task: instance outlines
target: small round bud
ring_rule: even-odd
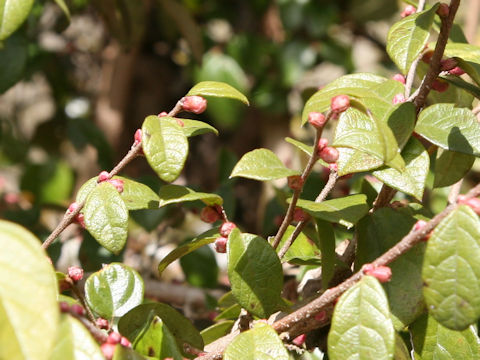
[[[134,145],[137,145],[141,143],[142,139],[142,131],[141,129],[137,129],[134,135]]]
[[[444,92],[448,89],[449,85],[447,82],[436,79],[432,84],[432,89],[438,92]]]
[[[287,179],[288,183],[288,187],[292,189],[293,190],[301,190],[303,186],[304,182],[301,176],[297,175],[293,175],[295,176],[289,176]]]
[[[413,230],[416,231],[422,229],[427,223],[426,221],[422,220],[418,220],[415,224]],[[427,234],[426,235],[422,240],[423,241],[428,241],[428,240],[431,236],[432,232],[431,232]]]
[[[131,347],[131,343],[126,337],[122,336],[120,342],[121,345],[125,347]]]
[[[72,213],[77,210],[78,206],[78,203],[76,202],[74,202],[70,204],[67,211],[68,213]]]
[[[315,315],[314,319],[319,322],[322,322],[326,320],[327,316],[325,311],[323,310],[321,311]]]
[[[308,215],[300,208],[295,208],[293,216],[293,220],[298,222],[306,220],[308,217]]]
[[[379,282],[383,283],[387,282],[391,280],[392,273],[390,268],[386,266],[378,266],[376,267],[371,264],[367,264],[367,265],[371,265],[371,267],[368,266],[364,266],[363,271],[365,275],[373,276],[379,280]]]
[[[325,115],[319,112],[310,112],[308,116],[308,122],[314,127],[318,129],[323,127],[324,126],[326,122],[326,118]]]
[[[226,221],[221,226],[219,230],[220,235],[224,237],[228,237],[228,236],[235,227],[236,229],[236,225],[235,223]]]
[[[67,271],[69,277],[75,282],[79,281],[83,278],[84,272],[85,271],[81,268],[76,266],[71,266],[73,267],[69,267]]]
[[[18,203],[20,201],[20,197],[19,194],[11,192],[4,194],[3,200],[6,201],[4,202],[10,205],[14,205]]]
[[[221,218],[220,214],[218,212],[214,207],[208,206],[203,208],[200,214],[200,216],[201,220],[207,223],[213,223]]]
[[[438,8],[437,8],[436,12],[440,17],[445,18],[449,15],[449,10],[450,12],[449,6],[445,3],[440,3]]]
[[[404,84],[406,83],[406,81],[405,77],[401,74],[395,74],[392,78],[392,79],[401,83]]]
[[[107,343],[103,343],[100,348],[104,356],[107,360],[111,360],[113,358],[115,351],[115,345],[113,344]]]
[[[465,71],[461,68],[457,66],[452,69],[448,71],[450,75],[459,76],[465,74]]]
[[[83,213],[79,213],[75,218],[75,222],[77,222],[82,228],[86,228],[85,221],[85,217]]]
[[[114,186],[120,194],[121,193],[122,193],[124,189],[124,181],[120,179],[111,179],[107,181]]]
[[[305,342],[306,338],[306,334],[301,334],[292,340],[292,343],[297,346],[299,347],[303,345]]]
[[[331,110],[336,113],[340,113],[346,111],[350,106],[350,101],[348,96],[346,95],[340,95],[333,97],[331,100]]]
[[[338,172],[338,164],[334,163],[330,164],[329,163],[328,169],[329,167],[330,172]],[[346,175],[342,177],[342,178],[346,176]]]
[[[103,171],[98,175],[97,182],[99,183],[103,182],[109,179],[110,177],[109,173],[107,171]]]
[[[321,150],[319,155],[321,159],[328,163],[334,163],[338,160],[339,154],[338,150],[336,148],[328,146]]]
[[[405,97],[403,93],[397,93],[392,100],[392,103],[395,104],[404,103],[406,101]]]
[[[327,147],[329,142],[328,139],[324,138],[320,138],[318,143],[317,148],[318,154],[326,147]]]
[[[96,324],[98,328],[103,329],[109,329],[109,324],[108,320],[100,317],[96,319]]]
[[[71,311],[76,314],[80,316],[83,316],[85,314],[85,310],[81,305],[77,304],[72,304],[71,307]]]
[[[112,344],[116,344],[120,343],[122,337],[120,333],[116,332],[110,332],[106,341],[107,343]]]
[[[163,117],[168,116],[168,113],[164,111],[163,111],[157,115],[159,116],[157,117]]]
[[[417,10],[414,6],[410,5],[407,5],[403,11],[400,16],[403,18],[404,18],[413,14],[416,13],[416,9]]]
[[[430,63],[431,59],[433,56],[434,52],[432,50],[428,50],[430,51],[425,52],[421,59],[424,62],[428,64]]]
[[[65,313],[69,312],[70,308],[69,304],[67,302],[61,301],[59,304],[60,311],[63,313]]]
[[[202,113],[206,110],[207,106],[207,100],[204,98],[200,96],[187,96],[182,99],[182,106],[183,110],[191,112],[198,114]]]
[[[480,199],[478,198],[468,198],[467,200],[465,196],[460,197],[460,195],[458,201],[459,204],[463,204],[468,206],[478,215],[480,215]]]
[[[218,237],[215,241],[214,245],[215,247],[216,252],[221,253],[226,253],[226,248],[228,239],[225,237]]]
[[[441,60],[440,67],[441,65],[441,71],[448,71],[454,68],[458,65],[458,62],[453,58],[449,58]]]

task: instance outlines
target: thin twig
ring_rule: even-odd
[[[453,185],[448,196],[448,204],[453,204],[457,202],[458,195],[460,194],[461,187],[463,183],[463,178]]]
[[[67,226],[71,224],[76,216],[79,214],[85,203],[81,202],[82,203],[79,203],[77,208],[72,212],[67,211],[64,216],[60,223],[57,226],[42,244],[43,249],[47,249]]]
[[[69,283],[70,286],[72,291],[77,299],[79,300],[81,304],[84,308],[86,312],[87,317],[90,321],[95,327],[98,327],[96,323],[95,317],[92,312],[90,308],[86,302],[85,298],[83,294],[77,286],[75,282],[68,276],[67,276],[65,280]]]

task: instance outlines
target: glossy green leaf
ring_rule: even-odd
[[[145,120],[142,126],[142,148],[149,164],[162,180],[167,182],[171,182],[178,178],[184,166],[188,153],[188,139],[180,126],[174,118],[168,117],[148,116]]]
[[[459,62],[459,66],[479,85],[480,85],[480,47],[474,45],[463,43],[455,43],[451,42],[453,43],[448,43],[445,49],[445,56],[457,58]]]
[[[400,93],[405,93],[405,87],[400,81],[389,79],[381,83],[373,86],[372,85],[371,89],[376,96],[386,101],[391,106],[393,106],[392,101],[395,96]]]
[[[337,160],[338,170],[338,175],[341,176],[348,174],[367,171],[375,169],[381,167],[383,164],[383,160],[379,159],[368,154],[364,152],[352,148],[336,147],[339,152],[339,159]]]
[[[377,170],[372,173],[375,177],[384,183],[395,189],[410,195],[421,201],[422,199],[430,163],[428,153],[419,140],[412,137],[406,145],[402,152],[402,156],[406,164],[405,170],[401,172],[392,168],[381,169]]]
[[[330,106],[331,98],[337,95],[344,94],[354,96],[360,98],[364,96],[368,96],[377,95],[373,92],[372,88],[388,80],[385,78],[374,74],[366,73],[359,73],[342,76],[320,90],[310,97],[306,103],[302,113],[302,125],[306,123],[308,119],[308,114],[313,111],[318,112],[325,112]]]
[[[57,4],[62,10],[68,19],[70,20],[70,12],[64,0],[54,0]]]
[[[446,360],[469,359],[476,359],[480,358],[480,341],[475,328],[471,326],[462,331],[457,331],[451,330],[443,326],[430,316],[424,315],[415,322],[410,327],[415,358],[419,360]]]
[[[131,348],[125,347],[118,344],[115,348],[115,352],[112,360],[143,360],[148,359],[137,352]]]
[[[396,139],[399,148],[402,150],[410,138],[415,126],[416,116],[416,109],[412,102],[405,102],[404,103],[398,104],[392,107],[385,117],[385,121],[392,131]]]
[[[196,136],[211,132],[215,134],[216,135],[218,135],[218,130],[212,126],[206,123],[201,121],[188,119],[182,119],[177,119],[183,123],[182,129],[185,135],[185,136],[190,137]]]
[[[225,350],[223,357],[224,360],[289,360],[289,355],[278,335],[272,327],[266,324],[261,323],[257,323],[253,328],[240,334],[229,344]]]
[[[216,321],[228,319],[234,320],[238,319],[239,316],[241,311],[241,307],[238,303],[234,303],[234,304],[230,306],[225,309],[218,315],[214,318],[214,321]]]
[[[219,195],[215,194],[208,193],[196,192],[189,188],[184,186],[176,185],[166,185],[161,187],[159,192],[160,202],[159,206],[162,207],[171,204],[183,202],[189,202],[198,200],[203,201],[207,205],[222,205],[223,199]]]
[[[256,180],[265,181],[273,180],[283,178],[294,175],[299,175],[300,172],[287,168],[273,152],[267,149],[256,149],[245,154],[235,166],[230,176],[231,177],[242,177]]]
[[[302,151],[309,156],[311,156],[313,152],[313,146],[305,144],[292,138],[286,136],[285,141],[293,145],[297,148]]]
[[[369,276],[364,276],[361,280],[342,295],[335,307],[330,331],[328,337],[328,353],[330,359],[335,360],[355,359],[360,360],[383,360],[393,359],[395,340],[395,331],[390,316],[387,298],[381,285],[376,278]]]
[[[12,36],[3,43],[3,48],[0,49],[0,94],[4,92],[17,83],[21,79],[24,72],[28,56],[28,42],[24,37],[17,35]]]
[[[169,305],[161,303],[149,303],[140,305],[126,313],[120,320],[118,324],[118,329],[121,334],[126,337],[132,342],[144,331],[149,322],[154,316],[158,316],[168,328],[175,339],[179,348],[182,352],[183,344],[186,343],[198,349],[203,349],[203,340],[200,334],[189,320]]]
[[[82,211],[85,217],[85,224],[87,229],[94,238],[104,247],[115,254],[119,253],[126,243],[128,227],[128,210],[116,188],[108,182],[103,182],[95,187],[88,196]]]
[[[424,295],[430,314],[439,322],[446,327],[456,330],[463,330],[478,320],[480,316],[480,265],[478,261],[480,254],[480,222],[477,216],[469,206],[461,205],[451,213],[437,226],[428,242],[423,265]]]
[[[317,218],[332,222],[339,223],[349,228],[351,227],[367,213],[369,209],[366,196],[362,194],[357,194],[325,201],[319,203],[317,202],[307,200],[299,199],[296,206],[304,210],[314,217]],[[286,200],[290,203],[291,199]]]
[[[475,160],[475,156],[466,154],[444,150],[437,158],[435,162],[435,170],[434,187],[444,187],[452,185],[464,177],[472,167]]]
[[[320,242],[322,271],[321,275],[322,281],[322,288],[327,289],[330,281],[334,275],[336,260],[337,259],[335,249],[336,244],[334,230],[332,224],[326,221],[317,218],[315,220],[316,224],[316,228]]]
[[[166,325],[158,315],[154,315],[144,327],[138,336],[137,336],[132,344],[134,349],[141,354],[149,356],[158,359],[172,358],[176,360],[182,360],[183,357],[173,336]]]
[[[430,8],[418,13],[413,14],[404,18],[392,26],[389,31],[387,38],[387,53],[403,74],[407,73],[412,63],[420,54],[427,43],[430,33],[430,29],[432,25],[438,4]]]
[[[426,139],[442,148],[447,150],[460,152],[471,155],[480,156],[480,125],[472,111],[466,108],[457,108],[452,104],[435,104],[423,110],[420,114],[415,130],[419,134]]]
[[[94,312],[107,319],[121,316],[143,302],[144,286],[141,276],[134,270],[128,266],[121,263],[112,263],[105,266],[99,271],[89,276],[85,284],[85,297],[89,306]]]
[[[55,346],[49,360],[63,360],[67,359],[72,360],[84,360],[88,359],[95,360],[104,360],[103,355],[97,343],[93,338],[85,326],[78,320],[68,315],[62,315]]]
[[[387,295],[394,325],[397,330],[402,330],[419,316],[424,310],[424,305],[422,289],[423,283],[421,272],[425,243],[420,243],[388,265],[392,271],[392,279],[383,285]],[[405,236],[409,233],[417,220],[412,215],[409,207],[400,209],[382,208],[361,220],[357,226],[357,246],[356,267],[357,271],[363,264],[371,262],[395,245]]]
[[[455,85],[454,88],[464,90],[477,99],[480,98],[480,88],[466,81],[459,77],[455,76],[443,76],[440,78],[451,84]],[[470,99],[470,103],[468,104],[462,104],[466,102],[464,100],[460,106],[458,101],[455,101],[455,104],[460,107],[470,107],[471,105],[471,101],[474,99]],[[459,94],[455,97],[460,98]],[[448,88],[447,91],[448,93]]]
[[[0,41],[4,40],[20,27],[27,17],[32,7],[34,0],[0,0]]]
[[[320,265],[320,251],[317,245],[304,234],[300,233],[292,245],[285,254],[281,261],[289,262],[293,264],[304,265]],[[287,229],[280,242],[276,252],[280,251],[284,244],[288,239],[293,232],[295,227],[290,225]]]
[[[228,274],[233,294],[241,306],[254,315],[262,318],[266,318],[279,308],[281,300],[280,295],[283,284],[283,275],[280,261],[274,249],[269,245],[267,241],[258,236],[250,234],[242,234],[238,229],[234,229],[231,233],[227,244],[228,262]]]
[[[216,252],[208,246],[204,246],[197,249],[193,252],[185,255],[180,258],[180,265],[185,277],[186,282],[191,285],[198,288],[213,288],[217,287],[218,283],[219,270],[216,259]]]
[[[228,334],[232,328],[234,324],[235,320],[228,320],[214,324],[209,327],[202,330],[201,334],[205,344],[206,345]]]
[[[249,102],[246,96],[236,89],[227,83],[214,81],[202,81],[189,90],[187,96],[193,95],[208,96],[224,98],[229,98],[239,100],[249,106]]]
[[[401,336],[397,333],[395,333],[395,343],[394,360],[412,360],[410,354],[409,350]]]
[[[0,219],[0,355],[0,359],[25,360],[30,359],[47,360],[53,348],[58,326],[59,313],[57,301],[57,285],[54,269],[47,259],[46,253],[41,248],[39,240],[32,234],[19,225]]]

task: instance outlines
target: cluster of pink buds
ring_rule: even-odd
[[[74,222],[78,223],[81,227],[85,228],[85,218],[83,213],[78,213],[74,218]],[[75,212],[78,208],[78,203],[76,202],[74,202],[69,205],[69,207],[66,213],[71,213]]]
[[[59,303],[59,305],[60,311],[63,313],[70,313],[75,314],[79,316],[81,316],[85,315],[85,309],[80,305],[75,303],[71,305],[70,305],[66,302],[63,301]]]
[[[107,171],[103,171],[98,175],[97,182],[99,183],[107,181],[109,183],[115,187],[119,193],[122,193],[124,189],[124,181],[120,179],[112,179],[111,180],[110,175]]]
[[[111,332],[108,336],[106,342],[101,345],[101,350],[103,354],[107,360],[111,360],[113,358],[115,351],[115,347],[118,343],[119,344],[125,347],[131,347],[131,343],[128,339],[117,332]]]
[[[215,250],[219,253],[226,253],[227,244],[228,240],[228,237],[232,230],[237,227],[235,223],[227,221],[225,221],[220,227],[219,232],[221,236],[217,238],[216,239],[214,244],[215,246]]]
[[[362,270],[365,275],[367,275],[375,277],[379,282],[383,283],[387,282],[391,280],[392,272],[390,268],[391,267],[383,266],[376,266],[372,264],[367,264],[363,266]]]

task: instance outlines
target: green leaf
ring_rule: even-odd
[[[430,316],[424,315],[411,325],[410,330],[415,359],[428,360],[437,360],[476,359],[480,358],[480,340],[473,325],[462,331],[453,331],[443,326]]]
[[[313,152],[313,146],[308,145],[289,137],[287,137],[286,136],[285,141],[293,145],[297,148],[302,151],[309,156],[311,156]]]
[[[394,325],[397,330],[402,330],[422,313],[425,307],[423,299],[421,269],[425,247],[425,243],[420,243],[388,265],[392,271],[392,280],[383,285],[387,295]],[[405,236],[409,233],[417,220],[412,215],[409,207],[400,209],[382,208],[361,220],[357,226],[357,234],[358,238],[356,262],[356,270],[360,269],[363,264],[371,262],[395,245]]]
[[[0,359],[30,359],[47,360],[53,348],[58,326],[59,313],[57,301],[57,286],[55,273],[53,267],[47,260],[46,253],[41,248],[39,240],[32,234],[19,225],[0,219]]]
[[[147,117],[142,126],[142,148],[149,164],[162,180],[167,182],[171,182],[178,178],[184,166],[188,153],[188,141],[186,136],[182,129],[175,119],[167,116],[161,118],[152,115]]]
[[[455,43],[451,42],[453,43],[448,43],[445,49],[445,56],[457,58],[459,62],[459,66],[480,86],[480,47],[474,45],[463,43]]]
[[[180,121],[184,123],[183,124],[182,129],[186,137],[191,137],[211,132],[217,135],[219,134],[217,129],[210,125],[204,122],[195,120],[181,118]]]
[[[394,106],[391,102],[395,96],[400,93],[405,93],[405,86],[398,81],[389,79],[379,84],[372,86],[371,89],[375,94],[378,97],[386,101],[390,107]]]
[[[203,349],[203,340],[200,334],[189,320],[169,305],[161,303],[149,303],[140,305],[126,313],[120,320],[118,324],[118,329],[121,334],[126,337],[132,342],[144,331],[149,322],[154,316],[158,316],[168,328],[175,339],[179,348],[182,352],[183,344],[186,343],[198,349]]]
[[[466,91],[467,92],[472,96],[476,98],[480,98],[480,88],[466,81],[459,77],[455,76],[443,76],[440,78],[456,86],[453,87],[457,89],[459,88]],[[461,106],[458,102],[454,103],[459,107],[469,107],[471,106],[471,101],[474,99],[469,99],[470,103],[470,104],[463,104],[467,101],[464,100],[462,104]],[[455,97],[460,98],[460,94]],[[448,93],[448,88],[447,91]]]
[[[144,286],[141,276],[134,270],[128,266],[121,263],[112,263],[104,267],[99,271],[89,276],[85,284],[85,294],[86,300],[89,306],[94,312],[107,319],[121,316],[143,302]]]
[[[475,160],[475,156],[444,150],[437,158],[435,162],[435,170],[434,187],[444,187],[452,185],[464,177],[472,167]]]
[[[370,155],[366,153],[355,149],[350,148],[336,147],[339,152],[339,159],[337,160],[338,170],[338,175],[341,176],[348,174],[367,171],[372,170],[378,168],[383,165],[383,160],[377,158]]]
[[[216,259],[216,254],[208,245],[197,249],[193,252],[185,255],[180,258],[180,264],[184,274],[186,282],[191,285],[198,288],[217,288],[219,271]]]
[[[335,236],[332,224],[326,221],[319,219],[315,219],[316,224],[316,228],[318,235],[320,243],[321,253],[322,271],[321,275],[322,281],[322,286],[324,289],[328,289],[328,285],[334,274],[335,268],[336,259],[335,244]]]
[[[184,202],[188,202],[200,200],[204,202],[207,205],[222,205],[223,200],[220,196],[216,194],[196,192],[189,188],[184,186],[176,185],[165,185],[160,188],[159,196],[160,200],[159,208],[170,204]]]
[[[410,358],[410,353],[404,341],[400,335],[396,332],[395,335],[395,345],[394,360],[412,360],[411,356]]]
[[[139,354],[139,353],[132,349],[127,347],[122,346],[118,343],[115,348],[115,352],[113,358],[113,360],[143,360],[147,359],[147,358]]]
[[[0,41],[4,40],[16,30],[18,29],[25,20],[30,12],[34,1],[32,0],[0,0]]]
[[[428,242],[423,265],[424,295],[430,314],[444,326],[454,330],[463,330],[476,321],[480,316],[480,264],[478,260],[480,256],[480,222],[477,216],[469,206],[461,205],[451,213],[437,226]]]
[[[185,244],[179,246],[171,252],[161,260],[158,266],[159,276],[169,264],[187,254],[203,246],[214,242],[216,238],[220,236],[218,232],[218,228],[214,228],[207,231],[198,236],[191,241]]]
[[[120,195],[114,186],[107,182],[100,183],[91,191],[86,200],[85,205],[82,211],[85,217],[85,224],[87,229],[94,238],[104,247],[115,254],[119,253],[126,243],[128,227],[128,210]]]
[[[242,234],[238,229],[234,229],[229,236],[227,244],[228,262],[228,274],[233,294],[241,306],[256,316],[262,318],[266,318],[279,308],[281,300],[280,294],[283,286],[283,274],[280,261],[274,249],[269,245],[267,241],[258,236],[250,234]]]
[[[228,334],[232,328],[234,324],[235,320],[228,320],[214,324],[209,327],[204,329],[200,332],[204,341],[205,345],[206,345]]]
[[[302,125],[307,122],[309,113],[313,111],[318,112],[325,112],[330,106],[331,98],[340,94],[344,94],[360,98],[367,96],[377,95],[373,92],[372,88],[388,80],[386,78],[376,75],[368,73],[358,73],[343,76],[337,79],[320,90],[310,97],[306,103],[302,113]]]
[[[86,359],[97,360],[104,360],[104,357],[97,343],[83,324],[78,320],[68,315],[63,315],[62,314],[55,346],[49,360],[63,360],[67,359],[72,360],[82,360]]]
[[[438,4],[436,4],[429,9],[406,17],[393,25],[390,29],[387,38],[387,53],[403,74],[407,73],[412,63],[421,53],[427,43],[430,33],[430,29],[432,25]]]
[[[224,360],[236,360],[240,359],[245,360],[289,360],[289,355],[282,342],[273,328],[266,324],[258,323],[253,328],[240,334],[229,344],[225,350],[223,357]]]
[[[249,102],[246,96],[236,89],[227,83],[214,81],[202,81],[189,90],[187,96],[193,95],[208,96],[224,98],[229,98],[238,100],[242,102],[247,105],[249,105]]]
[[[266,181],[278,179],[300,174],[300,172],[294,170],[288,169],[274,153],[267,149],[256,149],[245,154],[235,166],[230,176],[230,177],[242,177],[262,181]]]
[[[367,213],[369,209],[367,202],[367,197],[363,194],[355,194],[340,198],[324,201],[320,203],[308,200],[298,199],[297,206],[310,214],[311,216],[332,222],[339,223],[349,228],[351,227]],[[291,198],[286,200],[290,204]]]
[[[460,152],[471,155],[480,156],[480,125],[472,111],[466,108],[457,108],[452,104],[435,104],[424,109],[420,114],[415,130],[419,134],[434,144],[442,148],[447,150]]]
[[[320,265],[320,251],[316,244],[311,240],[304,234],[300,233],[292,245],[285,254],[281,261],[289,262],[293,264],[302,265]],[[288,239],[293,232],[295,227],[290,225],[285,232],[277,248],[277,252],[280,251],[284,244]]]
[[[3,43],[3,48],[0,49],[0,94],[4,92],[17,83],[22,78],[28,58],[28,43],[24,37],[16,34]]]
[[[386,116],[386,122],[392,131],[396,139],[399,148],[402,150],[410,138],[415,126],[416,116],[416,109],[412,102],[404,102],[404,103],[398,104],[391,108],[390,109]]]
[[[374,277],[364,276],[361,280],[342,295],[335,307],[330,331],[328,337],[328,350],[329,358],[333,360],[343,360],[347,359],[368,360],[374,359],[379,360],[387,360],[393,358],[395,342],[395,333],[390,316],[387,298],[381,284]]]
[[[381,169],[377,170],[371,174],[384,183],[395,189],[405,193],[411,195],[420,201],[422,200],[426,180],[429,168],[430,159],[428,153],[419,140],[412,137],[406,145],[402,153],[404,159],[406,164],[405,170],[401,172],[392,168]]]
[[[214,321],[216,321],[228,319],[236,320],[239,316],[241,311],[241,307],[239,304],[235,303],[224,310],[218,315],[214,318]]]
[[[57,4],[62,10],[67,18],[70,20],[71,17],[70,12],[64,0],[54,0]]]
[[[133,348],[140,353],[157,359],[164,359],[168,357],[178,360],[182,360],[183,356],[179,350],[174,337],[160,317],[156,315],[146,324],[143,330],[135,339],[133,343]]]

